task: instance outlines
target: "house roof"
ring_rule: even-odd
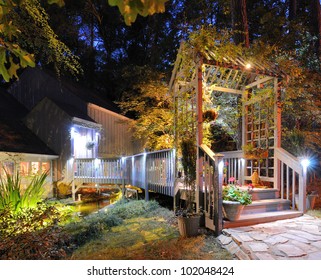
[[[84,104],[92,103],[116,113],[120,113],[118,106],[113,102],[99,96],[99,94],[92,90],[87,89],[64,77],[58,77],[51,71],[39,68],[40,67],[33,68],[27,67],[21,75],[18,81],[9,88],[9,91],[14,92],[18,87],[21,92],[20,95],[23,96],[24,100],[19,101],[24,104],[29,110],[45,97],[49,97],[52,100],[61,104],[70,104],[76,107],[78,106],[85,113],[87,113],[87,108],[81,105],[81,101]],[[28,99],[32,93],[32,100],[28,100]]]
[[[34,134],[25,126],[21,120],[21,118],[25,116],[28,111],[21,105],[12,97],[6,92],[0,90],[0,152],[7,152],[26,153],[35,154],[52,155],[56,154],[49,148]]]

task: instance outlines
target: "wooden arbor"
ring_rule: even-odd
[[[302,168],[296,159],[284,151],[281,147],[281,84],[286,75],[279,70],[277,66],[266,61],[258,62],[252,58],[248,59],[240,56],[218,56],[214,49],[205,48],[201,53],[183,43],[180,47],[170,83],[170,89],[175,101],[175,131],[176,147],[186,134],[195,136],[195,142],[198,147],[197,183],[198,189],[196,200],[197,205],[204,207],[209,216],[218,216],[218,220],[221,220],[220,208],[223,165],[227,163],[225,167],[227,178],[234,177],[242,184],[249,181],[254,170],[257,170],[264,185],[280,190],[281,197],[292,201],[292,208],[294,208],[294,194],[299,193],[300,197],[300,210],[305,211],[305,187]],[[223,155],[213,153],[209,155],[203,144],[204,138],[203,134],[204,128],[203,115],[204,111],[214,106],[217,96],[233,95],[237,105],[233,109],[240,108],[236,115],[241,112],[239,126],[241,134],[237,151],[229,152],[220,151]],[[252,154],[251,158],[241,150],[241,146],[247,149],[248,154]],[[217,163],[207,164],[205,159],[209,159]],[[212,179],[207,178],[212,171]],[[221,161],[221,175],[219,166]],[[219,223],[213,227],[220,227]]]

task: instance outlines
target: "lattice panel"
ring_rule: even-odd
[[[245,110],[246,114],[245,119],[245,144],[247,145],[251,144],[257,151],[261,151],[261,156],[251,159],[248,158],[246,162],[246,176],[251,176],[256,169],[262,181],[273,181],[274,173],[274,162],[273,158],[274,152],[273,148],[274,146],[274,111],[273,100],[269,97],[264,96],[261,100],[260,99],[246,105]]]

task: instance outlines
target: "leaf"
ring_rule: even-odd
[[[5,81],[8,82],[9,82],[10,78],[10,76],[6,67],[5,68],[6,61],[7,63],[6,54],[6,49],[2,47],[0,49],[0,73]]]
[[[56,4],[60,7],[64,6],[65,5],[64,0],[48,0],[48,3],[51,4]]]
[[[112,6],[118,6],[120,13],[123,15],[126,25],[131,25],[131,23],[135,22],[136,19],[138,14],[145,17],[145,16],[152,15],[155,13],[160,13],[165,11],[165,3],[169,0],[108,0],[109,5]]]
[[[12,58],[10,56],[9,62],[10,60],[10,68],[9,66],[8,72],[11,78],[14,77],[16,77],[18,79],[17,71],[20,67],[19,64],[14,63]]]

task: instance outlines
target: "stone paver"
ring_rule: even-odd
[[[244,260],[287,260],[289,259],[298,260],[302,259],[307,260],[321,260],[321,219],[306,215],[296,218],[251,226],[229,229],[224,229],[222,234],[218,239],[222,246],[234,254],[236,258]]]

